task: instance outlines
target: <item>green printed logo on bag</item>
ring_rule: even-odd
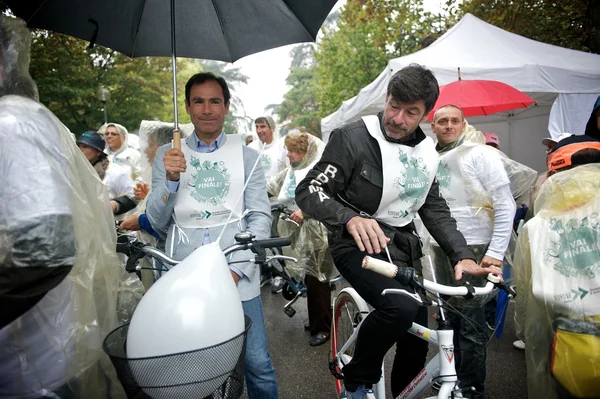
[[[405,169],[401,173],[400,177],[396,178],[394,183],[394,187],[400,190],[399,197],[402,201],[408,202],[411,206],[415,206],[425,195],[429,191],[427,167],[422,158],[409,158],[405,152],[404,153],[400,147],[399,152],[399,159],[402,163]]]
[[[593,214],[592,217],[595,222],[592,224],[587,217],[580,219],[570,219],[563,225],[562,220],[552,219],[550,221],[551,229],[559,234],[559,239],[553,242],[553,249],[546,251],[545,256],[546,260],[553,264],[554,269],[566,277],[584,277],[590,279],[594,278],[600,267],[600,252],[597,239],[600,232],[600,226],[597,220],[597,214]]]
[[[217,162],[212,162],[206,161],[202,164],[199,159],[192,156],[190,164],[195,168],[197,173],[191,175],[191,179],[186,182],[188,186],[194,188],[191,192],[192,197],[202,204],[210,204],[215,206],[221,204],[230,191],[230,183],[231,177],[223,161]]]

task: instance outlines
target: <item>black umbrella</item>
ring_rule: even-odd
[[[176,67],[175,60],[176,56],[233,62],[247,55],[288,44],[314,41],[320,27],[337,0],[173,0],[169,2],[165,0],[0,0],[9,7],[16,16],[25,20],[29,28],[45,29],[90,41],[91,45],[96,43],[120,52],[131,57],[150,56],[172,56],[175,124],[178,130],[177,109]]]

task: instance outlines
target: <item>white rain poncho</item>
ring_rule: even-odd
[[[576,397],[599,397],[600,391],[600,164],[587,164],[556,173],[547,179],[541,186],[534,205],[535,216],[525,224],[518,239],[514,265],[517,289],[515,320],[518,335],[524,333],[529,397],[546,399],[567,397],[564,393],[567,388]]]
[[[140,161],[141,155],[139,151],[129,145],[129,132],[124,126],[117,123],[111,123],[104,124],[98,129],[98,133],[104,136],[109,125],[114,125],[117,129],[123,138],[121,146],[118,150],[113,151],[107,146],[105,151],[108,155],[110,161],[127,169],[131,176],[132,181],[141,179],[141,170]]]
[[[116,326],[117,291],[122,270],[115,252],[116,241],[114,221],[109,205],[107,192],[94,169],[83,155],[62,123],[43,105],[24,97],[0,96],[0,178],[2,189],[0,193],[0,266],[4,268],[72,266],[71,272],[60,284],[50,291],[31,309],[0,331],[0,398],[38,398],[68,384],[76,398],[125,397],[113,368],[101,347],[103,338]],[[17,242],[25,243],[27,251],[18,250]],[[74,247],[70,256],[62,256],[65,249]],[[31,229],[19,228],[32,225]]]
[[[475,253],[478,263],[485,256],[494,232],[495,213],[491,192],[509,183],[511,199],[523,196],[528,192],[537,174],[534,170],[511,159],[495,148],[485,145],[485,137],[472,126],[468,125],[455,148],[447,152],[445,157],[441,154],[438,172],[438,180],[440,187],[440,192],[447,200],[453,216],[457,221],[458,227]],[[432,243],[431,251],[426,249],[423,253],[431,253],[435,265],[438,282],[448,285],[462,285],[467,281],[476,286],[485,286],[485,277],[466,276],[460,281],[455,281],[453,266],[440,248],[428,237],[423,241]],[[488,301],[497,293],[495,291],[487,297],[477,297],[470,300],[454,297],[450,300],[453,305],[477,307]],[[506,238],[503,242],[508,246],[512,230],[513,212],[510,217]],[[502,257],[499,253],[495,258]]]
[[[294,223],[279,219],[277,227],[280,236],[289,236],[292,242],[290,247],[283,247],[284,254],[299,259],[296,263],[286,262],[287,270],[297,279],[304,279],[306,274],[312,275],[322,281],[327,281],[338,274],[329,250],[327,235],[327,229],[319,222],[304,213],[304,221],[298,226]],[[320,158],[325,146],[320,139],[308,134],[308,146],[307,153],[303,159],[298,165],[290,166],[267,181],[267,191],[275,197],[280,199],[286,197],[287,201],[280,201],[292,210],[297,209],[293,194],[298,181],[293,180],[294,184],[289,184],[291,174],[297,172],[304,176]],[[283,189],[290,195],[285,196],[279,195]]]

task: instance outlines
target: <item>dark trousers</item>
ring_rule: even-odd
[[[425,363],[429,343],[405,332],[415,322],[427,327],[427,308],[421,306],[414,300],[402,295],[381,295],[382,291],[389,288],[401,289],[406,288],[397,281],[360,267],[366,253],[357,250],[334,259],[336,266],[342,275],[366,302],[375,308],[365,319],[360,328],[352,361],[343,368],[345,387],[351,391],[360,385],[376,384],[380,380],[382,362],[388,350],[396,343],[396,352],[391,377],[392,392],[395,398],[420,371]]]
[[[310,334],[313,336],[321,332],[329,333],[331,328],[332,312],[330,307],[331,303],[331,288],[329,282],[322,282],[316,277],[307,274],[305,278],[305,282],[307,289],[307,304],[310,329]]]
[[[453,312],[445,312],[454,330],[454,347],[456,371],[459,379],[461,387],[474,387],[478,395],[475,397],[485,397],[484,385],[486,376],[486,346],[487,340],[485,312],[483,307],[457,307],[461,314],[471,319],[472,323],[457,315]]]
[[[485,304],[475,302],[477,298],[473,299],[471,303],[462,299],[454,298],[449,300],[463,316],[471,319],[471,323],[453,312],[445,312],[454,332],[454,349],[456,370],[461,387],[472,387],[476,388],[476,394],[469,393],[470,396],[479,397],[484,397],[484,390],[486,374],[486,353],[487,335],[485,311]],[[439,247],[433,246],[436,266],[436,274],[440,283],[447,284],[454,281],[453,270],[450,266],[450,261]],[[470,245],[469,247],[476,257],[475,262],[480,263],[487,250],[487,245]],[[466,276],[462,278],[475,286],[481,286],[485,285],[485,278],[479,277]],[[465,306],[468,302],[470,306]],[[442,266],[446,263],[446,267]]]

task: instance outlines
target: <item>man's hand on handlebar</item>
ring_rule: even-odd
[[[303,214],[301,210],[299,209],[298,209],[290,215],[290,219],[299,224],[303,222],[304,220]]]
[[[458,280],[462,279],[464,273],[469,274],[475,276],[486,276],[491,273],[501,276],[502,272],[501,268],[497,266],[487,266],[479,265],[474,261],[470,259],[463,259],[456,264],[455,268],[455,279]]]
[[[499,260],[490,256],[485,255],[487,256],[484,256],[481,262],[481,266],[485,268],[492,266],[496,266],[501,267],[502,265],[502,260]]]
[[[355,216],[346,223],[346,227],[348,231],[353,237],[360,251],[365,251],[370,254],[376,253],[380,253],[383,248],[384,250],[390,239],[386,237],[375,219],[369,219],[359,216]]]

